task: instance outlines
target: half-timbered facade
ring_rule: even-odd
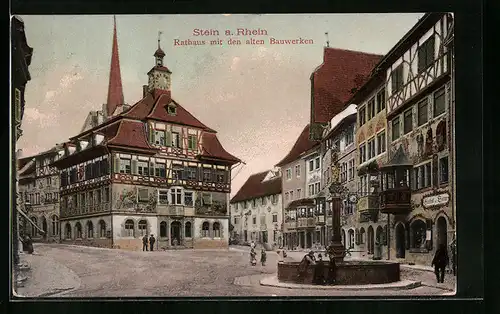
[[[452,212],[450,182],[452,167],[451,155],[454,143],[451,135],[450,98],[451,85],[450,76],[450,56],[445,42],[452,25],[451,14],[433,13],[426,14],[386,57],[387,70],[386,93],[387,99],[386,104],[388,127],[388,163],[385,168],[382,180],[381,211],[392,215],[391,249],[396,257],[421,264],[430,264],[434,253],[439,244],[448,244],[451,240],[448,233],[455,223]]]
[[[157,249],[178,248],[224,248],[228,246],[229,230],[229,198],[231,178],[231,167],[241,161],[223,149],[215,131],[204,125],[171,97],[170,82],[171,71],[162,63],[165,54],[158,44],[158,49],[155,53],[155,66],[148,72],[149,84],[144,89],[144,97],[122,113],[117,114],[101,124],[77,135],[65,144],[65,154],[56,164],[61,171],[61,229],[63,242],[136,250],[142,248],[142,236],[155,235]]]
[[[61,156],[62,146],[56,146],[49,150],[34,156],[22,158],[18,161],[19,185],[19,191],[22,202],[20,205],[23,210],[28,216],[32,223],[25,219],[21,219],[23,222],[23,233],[31,236],[34,241],[55,242],[59,242],[60,231],[59,224],[60,211],[59,204],[59,195],[60,179],[58,169],[50,165]]]

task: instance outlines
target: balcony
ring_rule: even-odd
[[[284,223],[284,226],[285,230],[294,230],[296,227],[296,221],[292,221]]]
[[[411,209],[411,192],[410,188],[406,187],[398,187],[400,188],[388,189],[380,193],[380,212],[386,214],[407,214]]]
[[[171,205],[173,206],[169,206],[168,211],[168,215],[175,216],[184,216],[184,208],[183,206],[179,206]]]
[[[297,221],[297,228],[314,228],[316,224],[316,221],[314,217],[311,217],[307,218],[298,218]]]
[[[361,220],[371,220],[375,222],[377,221],[379,209],[379,202],[380,198],[379,194],[372,194],[360,197],[357,203],[357,209],[360,216],[362,216]]]

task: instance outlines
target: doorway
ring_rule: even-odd
[[[42,235],[45,240],[47,237],[47,230],[48,230],[47,226],[47,222],[45,217],[42,217],[42,229],[44,232],[44,234]]]
[[[182,240],[181,237],[181,224],[179,221],[175,221],[171,223],[171,244],[173,245],[178,244],[176,245],[180,245]]]
[[[398,224],[395,231],[396,235],[396,258],[405,258],[405,229],[403,225],[402,224]]]
[[[442,244],[446,246],[448,242],[447,239],[447,223],[445,218],[444,217],[440,217],[437,221],[437,234],[438,240],[437,238],[438,245],[441,245]]]
[[[306,232],[306,236],[307,248],[311,248],[312,246],[312,232]]]
[[[368,229],[368,254],[374,254],[374,231],[372,226],[369,226]]]

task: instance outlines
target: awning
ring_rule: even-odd
[[[45,231],[38,227],[37,224],[32,221],[23,210],[19,209],[17,209],[18,212],[22,214],[27,221],[36,228],[43,234],[45,234]]]

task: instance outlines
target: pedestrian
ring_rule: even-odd
[[[257,262],[256,259],[256,253],[254,249],[255,248],[251,248],[250,255],[250,262],[252,266],[255,266]]]
[[[262,248],[261,253],[261,262],[262,266],[265,266],[265,263],[267,259],[266,252],[264,248]]]
[[[255,249],[256,246],[254,241],[252,240],[250,244],[251,249]]]
[[[178,244],[178,241],[176,237],[174,237],[173,241],[173,245],[175,248]]]
[[[143,251],[148,251],[148,238],[147,234],[145,234],[142,239],[143,245]]]
[[[152,233],[149,239],[150,251],[153,251],[154,249],[154,244],[156,240],[155,239],[153,234]]]
[[[26,247],[28,254],[33,254],[34,251],[33,242],[30,236],[28,235],[26,235],[25,238]]]
[[[298,275],[299,279],[304,280],[308,269],[309,265],[314,265],[315,263],[314,251],[310,251],[309,253],[305,255],[299,264],[298,269]]]
[[[331,285],[335,284],[336,280],[336,265],[335,261],[334,256],[333,254],[329,254],[329,261],[328,270],[327,283]]]
[[[322,253],[318,254],[318,259],[315,264],[314,271],[313,280],[313,284],[320,285],[324,285],[325,281],[324,274],[324,266],[322,258]]]
[[[437,249],[431,264],[431,266],[434,266],[436,277],[438,283],[444,283],[445,269],[449,262],[449,259],[447,249],[445,245],[444,244],[440,244],[439,248]]]
[[[450,245],[451,256],[452,272],[455,277],[456,275],[456,239],[453,239],[453,240]]]

